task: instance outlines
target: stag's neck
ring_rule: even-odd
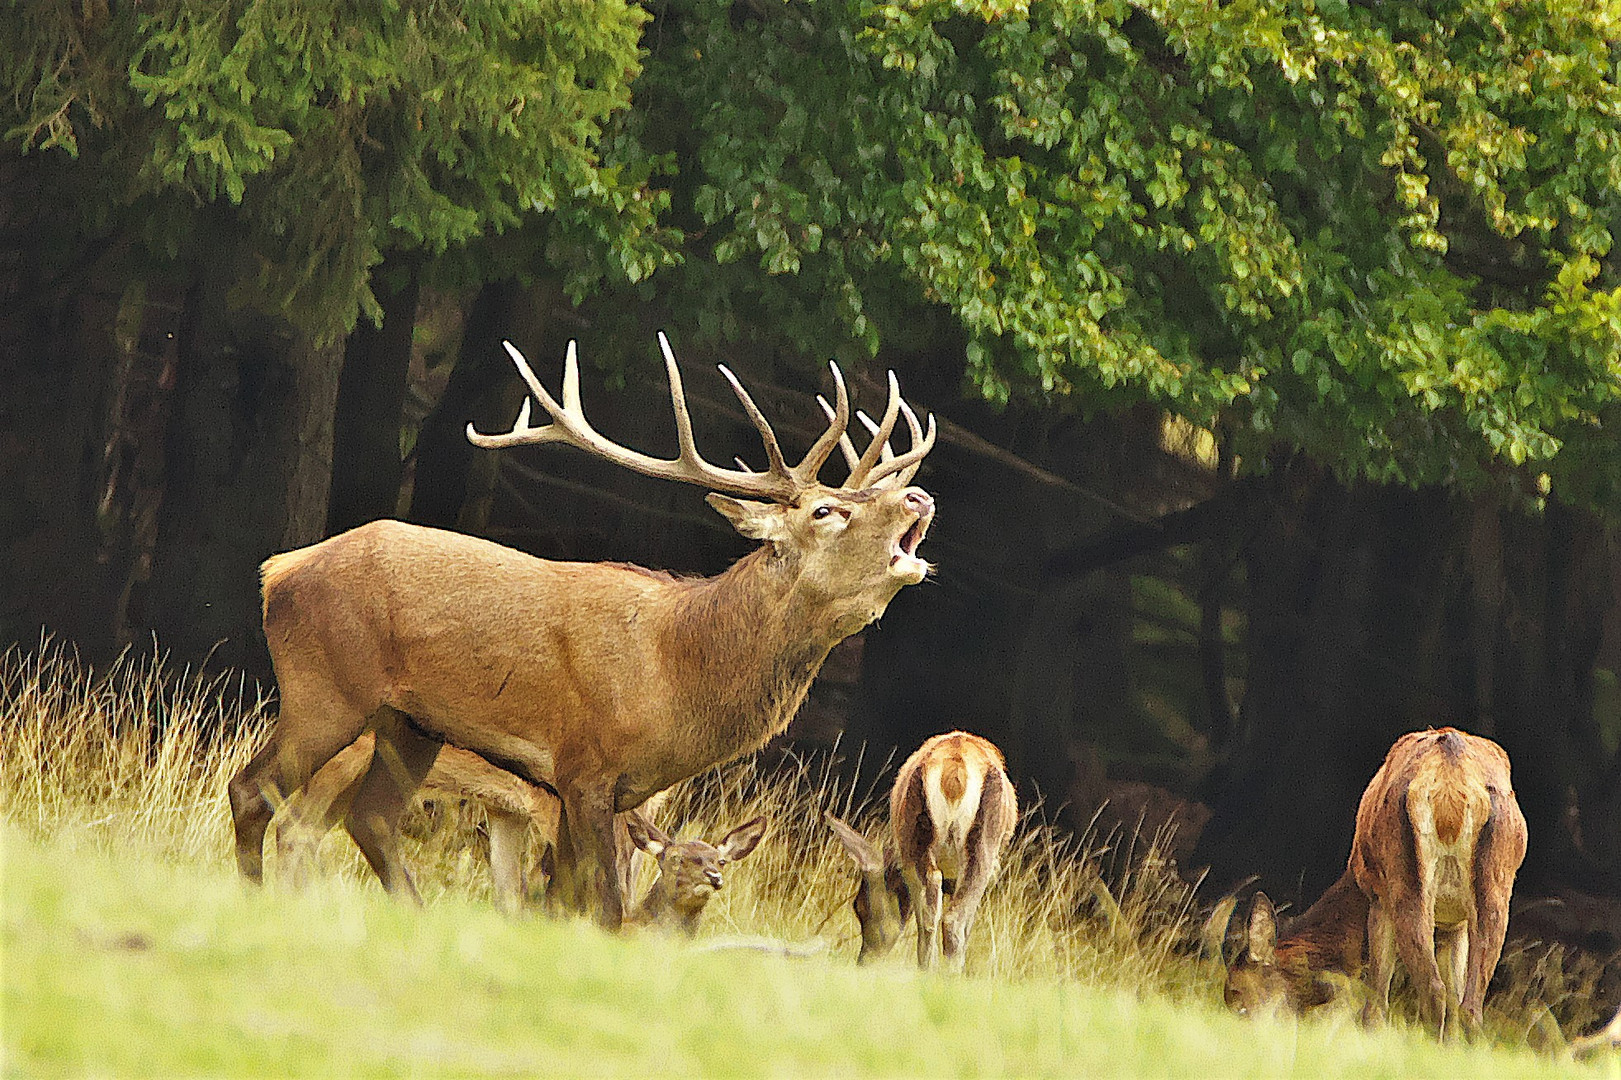
[[[665,654],[681,672],[692,746],[707,763],[726,760],[756,749],[787,727],[832,646],[843,637],[837,616],[804,596],[792,564],[762,547],[716,577],[690,582],[674,609],[665,633]]]
[[[1290,924],[1278,944],[1281,964],[1312,973],[1335,972],[1353,978],[1360,977],[1363,964],[1369,902],[1349,869],[1309,908]]]

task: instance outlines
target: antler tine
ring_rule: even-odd
[[[680,459],[701,461],[695,446],[690,415],[685,401],[683,384],[678,365],[672,349],[663,331],[658,331],[657,339],[665,362],[676,428]]]
[[[853,443],[846,431],[841,431],[837,443],[850,470],[853,471],[859,459]],[[833,406],[829,404],[823,396],[818,395],[816,401],[830,421],[836,421],[836,414]]]
[[[871,441],[844,486],[855,488],[870,486],[869,475],[880,460],[884,448],[893,430],[899,416],[900,396],[898,382],[895,372],[891,369],[888,373],[889,396],[883,418]]]
[[[774,431],[752,398],[732,372],[724,365],[718,365],[718,369],[730,384],[749,418],[761,435],[768,460],[768,470],[771,474],[792,477],[792,473],[784,458]]]
[[[818,474],[835,447],[848,441],[847,429],[850,418],[850,408],[848,391],[841,371],[835,362],[830,361],[829,365],[835,384],[835,407],[829,415],[830,425],[812,446],[801,461],[792,471],[793,476],[802,483],[808,484],[816,482]],[[819,397],[823,404],[824,412],[826,407],[825,401]]]
[[[488,435],[478,432],[472,422],[468,423],[466,431],[469,441],[482,448],[492,448],[569,440],[558,428],[559,421],[567,430],[574,427],[566,413],[544,387],[521,352],[507,340],[503,345],[533,397],[525,399],[511,431],[502,434]],[[575,342],[569,341],[565,363],[565,400],[568,396],[569,372],[575,371],[573,397],[578,404],[577,368],[575,358]],[[555,422],[538,428],[530,426],[532,400],[539,401]],[[580,434],[594,434],[587,423]]]
[[[873,486],[894,478],[896,483],[903,486],[911,481],[920,466],[922,460],[935,444],[937,432],[936,419],[932,413],[927,417],[927,431],[922,431],[915,414],[903,401],[900,408],[907,417],[914,444],[905,452],[881,463],[867,481],[868,486]]]

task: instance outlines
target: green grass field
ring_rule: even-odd
[[[1242,1021],[1219,1008],[1218,965],[1197,955],[1198,898],[1147,851],[1117,873],[1102,848],[1066,842],[1031,822],[1023,828],[974,935],[967,977],[919,975],[902,954],[867,969],[855,966],[848,866],[816,820],[823,805],[861,815],[864,804],[815,767],[764,778],[745,764],[684,788],[664,811],[668,825],[708,836],[758,811],[773,817],[773,832],[749,860],[737,864],[693,943],[644,932],[612,937],[576,920],[504,919],[490,907],[475,810],[449,806],[416,820],[409,857],[429,902],[424,910],[393,902],[362,872],[347,840],[335,834],[322,851],[326,871],[309,890],[248,888],[231,867],[223,782],[263,735],[263,708],[233,709],[219,687],[132,666],[96,681],[65,660],[10,657],[0,667],[0,851],[3,857],[5,1076],[651,1075],[922,1076],[953,1075],[1491,1077],[1562,1075],[1621,1077],[1616,1054],[1577,1066],[1560,1053],[1564,1037],[1589,1022],[1570,980],[1526,979],[1490,1007],[1491,1043],[1450,1048],[1403,1026],[1367,1033],[1348,1018]],[[739,935],[790,943],[800,956],[740,947]],[[206,739],[222,720],[235,737]]]

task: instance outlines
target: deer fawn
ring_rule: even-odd
[[[558,793],[562,806],[556,855],[565,893],[613,928],[623,920],[623,895],[614,866],[614,816],[687,777],[759,747],[786,727],[832,646],[877,618],[902,587],[922,581],[930,568],[916,555],[934,514],[933,499],[909,482],[935,441],[934,421],[926,433],[890,375],[888,405],[859,456],[848,433],[850,402],[837,366],[830,424],[797,464],[789,465],[768,422],[735,377],[721,369],[763,440],[767,469],[717,467],[698,455],[675,357],[661,334],[680,452],[675,460],[653,458],[613,443],[590,427],[581,405],[575,347],[567,348],[560,405],[509,343],[505,347],[551,423],[532,428],[528,400],[509,434],[468,436],[479,447],[568,443],[643,474],[707,486],[709,504],[760,547],[714,578],[686,579],[622,564],[550,562],[470,536],[382,520],[266,561],[262,566],[264,627],[281,694],[281,712],[269,741],[229,784],[239,870],[250,880],[262,880],[263,838],[276,805],[369,728],[376,750],[350,801],[345,824],[386,889],[413,898],[417,893],[398,854],[398,820],[447,743]],[[823,485],[817,475],[837,447],[851,470],[840,488]],[[888,439],[904,414],[913,442],[896,455]]]
[[[471,799],[485,810],[493,894],[497,908],[510,915],[520,914],[529,891],[526,852],[531,825],[538,835],[542,866],[554,858],[561,806],[553,793],[491,764],[475,754],[448,745],[443,748],[417,792],[423,798]],[[376,739],[369,731],[331,759],[279,814],[277,845],[279,864],[301,885],[321,839],[346,815],[358,785],[371,763]],[[635,847],[626,828],[631,811],[615,815],[616,860],[622,890],[629,889]],[[667,792],[651,796],[637,812],[654,812]]]
[[[1257,893],[1246,929],[1246,945],[1228,971],[1225,997],[1241,1011],[1282,1003],[1299,1010],[1322,1001],[1333,976],[1359,978],[1366,954],[1370,996],[1363,1017],[1371,1021],[1385,1016],[1396,958],[1400,957],[1419,996],[1423,1020],[1444,1035],[1460,1026],[1479,1028],[1487,983],[1501,956],[1514,877],[1527,851],[1527,827],[1513,794],[1508,756],[1496,743],[1452,728],[1404,734],[1394,745],[1360,799],[1351,856],[1345,874],[1279,939],[1271,903]]]
[[[755,849],[766,829],[765,817],[757,817],[733,829],[715,846],[701,840],[675,841],[638,810],[626,815],[629,836],[634,845],[658,861],[659,874],[637,910],[631,917],[632,922],[678,929],[688,936],[695,935],[702,911],[714,893],[723,888],[725,864],[744,858]]]
[[[891,794],[890,813],[894,847],[881,852],[864,837],[829,812],[827,822],[856,864],[861,877],[853,903],[862,934],[860,963],[880,957],[893,947],[909,914],[916,908],[919,967],[932,968],[941,952],[951,970],[962,970],[965,946],[985,889],[996,875],[1001,854],[1017,822],[1017,800],[1000,751],[984,738],[959,731],[931,737],[901,765]]]

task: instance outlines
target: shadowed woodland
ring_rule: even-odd
[[[690,488],[639,477],[568,450],[475,451],[462,432],[508,429],[524,393],[499,343],[510,338],[555,388],[567,342],[578,340],[587,410],[610,438],[661,457],[676,449],[654,331],[665,330],[684,364],[698,437],[712,461],[759,457],[758,438],[713,366],[726,363],[754,393],[793,457],[821,430],[828,357],[839,360],[860,406],[879,407],[887,369],[941,432],[917,479],[941,509],[922,551],[935,573],[832,655],[783,746],[866,745],[869,763],[957,727],[1002,746],[1022,798],[1070,827],[1181,825],[1183,871],[1208,867],[1207,900],[1246,878],[1303,907],[1343,870],[1359,794],[1398,734],[1450,723],[1504,746],[1531,835],[1515,929],[1607,957],[1621,956],[1621,285],[1612,234],[1621,204],[1621,52],[1598,18],[1469,0],[1439,10],[1354,4],[1268,18],[1188,4],[1098,9],[1062,3],[888,8],[762,3],[581,4],[563,16],[496,1],[350,20],[315,4],[33,4],[0,14],[0,642],[36,650],[49,634],[99,664],[130,648],[272,684],[256,592],[261,560],[382,516],[459,529],[553,559],[626,561],[685,574],[714,574],[750,549]]]

